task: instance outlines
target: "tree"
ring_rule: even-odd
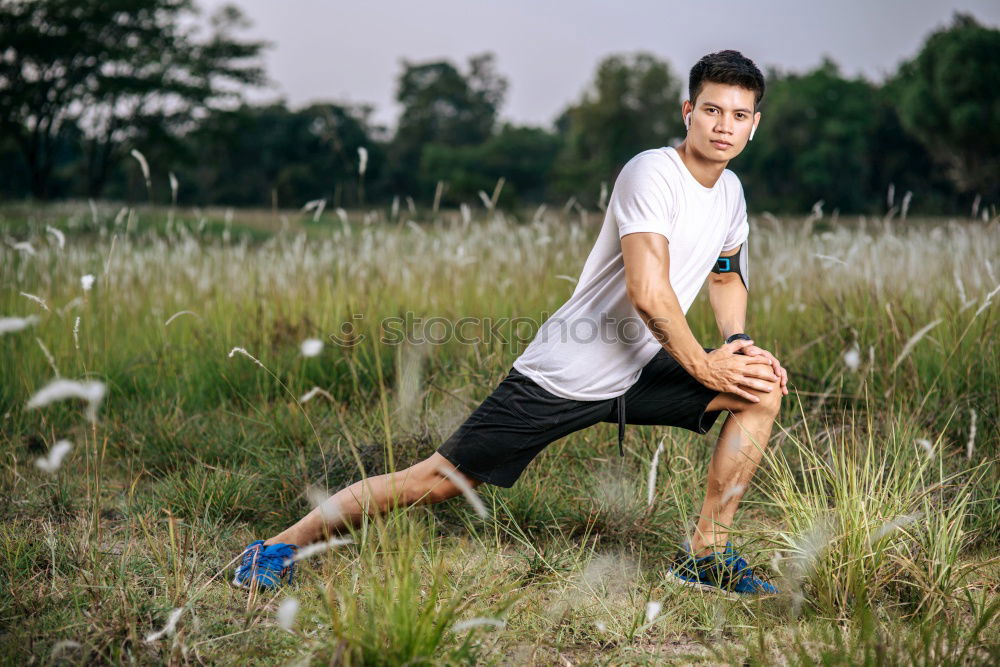
[[[420,185],[426,185],[419,176],[421,157],[427,147],[435,144],[454,147],[481,144],[492,135],[500,106],[507,89],[507,80],[495,72],[494,55],[487,53],[469,58],[469,71],[465,75],[448,62],[435,62],[417,65],[403,61],[404,70],[399,80],[396,98],[403,108],[391,146],[390,186],[396,192],[426,199],[428,193],[419,193]]]
[[[454,204],[469,200],[478,201],[477,193],[481,190],[491,194],[499,178],[503,177],[505,182],[501,195],[501,202],[509,206],[515,199],[539,201],[545,198],[546,182],[559,148],[558,137],[543,129],[505,124],[499,132],[479,145],[451,147],[439,144],[431,144],[423,151],[420,172],[429,184],[442,180],[449,184],[443,202]]]
[[[772,69],[768,74],[767,91],[761,105],[761,120],[754,140],[730,166],[741,176],[748,195],[758,207],[806,210],[818,200],[825,200],[828,210],[839,208],[844,211],[862,209],[869,200],[868,185],[871,180],[873,150],[871,141],[876,115],[873,111],[877,97],[875,87],[863,79],[848,80],[842,77],[835,62],[825,57],[818,67],[808,73],[783,75]]]
[[[894,93],[903,125],[923,143],[938,162],[945,166],[949,177],[961,192],[978,192],[986,196],[1000,195],[1000,103],[1000,30],[983,26],[968,14],[954,13],[952,25],[931,33],[916,57],[902,65],[895,78],[888,84]]]
[[[647,53],[639,53],[632,56],[614,55],[608,57],[599,64],[593,84],[578,103],[566,109],[556,122],[564,144],[554,175],[556,188],[564,194],[572,194],[596,201],[601,181],[612,183],[620,167],[639,151],[666,145],[684,133],[680,112],[682,84],[668,64]]]
[[[247,25],[241,11],[226,5],[210,19],[211,34],[203,40],[193,20],[199,13],[192,0],[0,0],[0,129],[14,137],[28,166],[32,195],[47,198],[55,151],[65,127],[77,123],[87,136],[89,193],[97,197],[103,188],[111,165],[128,151],[123,146],[149,132],[184,126],[208,107],[240,94],[228,85],[260,85],[265,78],[257,57],[267,43],[236,40],[231,32]]]
[[[326,198],[330,207],[358,205],[358,147],[365,147],[369,154],[366,178],[377,180],[385,161],[383,147],[373,139],[373,128],[368,122],[373,109],[367,106],[357,108],[325,103],[314,104],[292,112],[282,102],[265,106],[249,106],[213,112],[182,139],[187,153],[177,158],[182,200],[204,204],[270,205],[273,189],[281,206],[300,206],[308,200]]]

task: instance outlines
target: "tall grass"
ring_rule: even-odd
[[[783,587],[778,600],[725,601],[673,587],[666,577],[670,557],[695,520],[714,437],[655,427],[629,427],[626,459],[618,459],[613,424],[602,424],[550,445],[511,489],[479,487],[485,513],[461,499],[367,520],[346,543],[298,563],[297,583],[283,593],[248,596],[223,585],[243,544],[279,530],[311,508],[310,488],[336,489],[362,477],[404,467],[429,455],[502,377],[534,330],[522,322],[518,338],[436,343],[431,329],[399,347],[378,343],[386,317],[543,318],[568,297],[600,223],[577,205],[526,212],[500,210],[490,207],[430,212],[431,217],[381,210],[290,213],[135,209],[104,204],[0,209],[10,243],[0,246],[0,397],[3,515],[0,525],[0,644],[16,659],[89,662],[241,662],[297,659],[356,664],[621,661],[847,662],[923,660],[970,664],[996,655],[1000,485],[997,327],[998,221],[855,219],[753,217],[754,284],[748,330],[788,368],[791,390],[731,533],[750,561]],[[78,398],[27,409],[30,398],[55,378],[105,383],[107,391],[92,423]],[[687,316],[698,339],[714,346],[718,333],[704,293]],[[55,466],[51,447],[63,439],[74,444]],[[484,320],[462,330],[485,337],[493,324]]]

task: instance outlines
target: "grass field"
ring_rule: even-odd
[[[569,297],[602,217],[541,211],[392,216],[339,212],[201,211],[71,205],[0,207],[0,315],[8,332],[0,335],[0,498],[0,654],[4,663],[443,664],[996,664],[1000,659],[1000,307],[1000,221],[752,216],[749,331],[789,369],[789,391],[763,464],[738,512],[732,539],[783,588],[777,599],[731,600],[675,587],[663,576],[678,542],[692,527],[719,421],[705,437],[669,428],[629,426],[624,460],[618,457],[614,424],[601,424],[550,445],[511,489],[480,486],[486,519],[460,497],[436,506],[416,506],[364,523],[342,544],[300,562],[291,587],[251,597],[228,586],[232,560],[251,539],[267,537],[308,511],[317,493],[424,459],[497,384],[530,337],[523,325],[493,337],[487,318],[544,318]],[[381,322],[393,318],[439,318],[437,327],[469,317],[478,342],[438,341],[430,328],[423,343],[380,344]],[[106,396],[28,407],[32,397],[55,378],[105,383]],[[687,318],[704,345],[717,345],[718,334],[704,289]],[[326,342],[318,356],[303,356],[299,344],[312,337]],[[61,439],[72,444],[59,466],[45,458]]]

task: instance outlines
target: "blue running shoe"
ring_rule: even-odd
[[[686,543],[678,552],[668,573],[674,577],[679,583],[696,588],[724,593],[728,597],[738,597],[746,595],[775,595],[779,590],[772,584],[756,576],[748,564],[732,547],[731,543],[727,542],[724,552],[714,552],[702,557],[694,557]]]
[[[288,583],[291,583],[294,572],[295,563],[291,560],[297,549],[296,545],[282,543],[265,546],[263,540],[254,540],[244,549],[240,562],[236,570],[232,584],[237,587],[249,589],[255,579],[258,587],[272,589],[277,587],[286,573],[288,574]]]

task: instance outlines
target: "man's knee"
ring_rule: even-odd
[[[741,414],[759,415],[773,420],[779,416],[782,398],[780,383],[779,381],[768,382],[771,391],[760,391],[755,389],[745,388],[748,392],[758,397],[759,401],[755,402],[734,394],[725,393],[720,395],[709,404],[709,409],[724,409],[734,413]]]
[[[758,403],[752,405],[749,409],[757,413],[768,416],[773,419],[779,415],[781,406],[782,396],[780,381],[768,382],[771,391],[752,391],[760,399]]]

